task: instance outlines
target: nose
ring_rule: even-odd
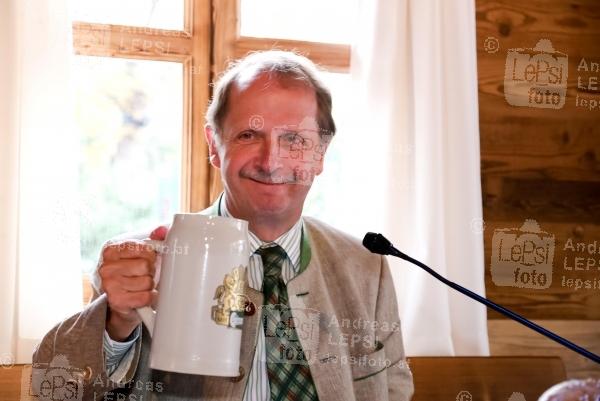
[[[260,153],[259,164],[262,170],[267,173],[272,173],[278,169],[282,166],[282,161],[279,152],[278,139],[270,136],[267,136],[263,142]]]

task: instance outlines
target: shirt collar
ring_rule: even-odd
[[[277,245],[281,246],[285,251],[295,269],[299,266],[300,260],[302,232],[303,226],[303,220],[301,216],[298,220],[289,230],[273,241],[267,242],[260,240],[252,231],[248,231],[250,251],[253,253],[261,247],[267,247]],[[225,217],[234,217],[227,210],[224,191],[218,201],[218,215]]]

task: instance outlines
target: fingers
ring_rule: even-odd
[[[158,293],[155,289],[151,291],[129,292],[113,293],[110,295],[107,294],[109,303],[111,310],[124,316],[129,316],[135,313],[134,309],[152,305],[156,302],[156,298]]]
[[[124,259],[103,263],[98,272],[103,282],[112,280],[121,276],[129,277],[146,276],[154,277],[155,271],[155,263],[146,259]]]
[[[107,285],[103,285],[106,292],[131,292],[150,291],[155,288],[155,284],[152,276],[147,275],[132,277],[117,275],[111,280],[109,280]]]
[[[150,235],[150,239],[155,240],[161,240],[161,241],[165,239],[169,230],[166,226],[160,226],[155,229],[155,231],[154,229]]]
[[[106,245],[102,251],[102,263],[98,271],[101,280],[102,290],[106,293],[109,311],[106,328],[113,339],[127,338],[138,323],[140,319],[135,309],[156,304],[157,296],[156,285],[154,281],[155,269],[155,264],[157,260],[157,253],[151,245],[139,240],[126,240]],[[153,232],[154,239],[162,240],[166,234],[166,227],[159,228]]]
[[[98,271],[101,278],[102,290],[107,294],[108,305],[110,309],[120,315],[126,320],[137,319],[133,309],[150,305],[155,302],[154,295],[156,285],[153,278],[155,269],[153,263],[146,259],[140,258],[136,259],[123,259],[111,262],[104,262]]]
[[[151,245],[145,243],[139,240],[128,240],[111,244],[105,247],[102,252],[102,257],[104,262],[116,261],[122,259],[144,258],[152,263],[154,263],[156,259],[156,253]]]

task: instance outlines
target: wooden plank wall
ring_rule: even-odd
[[[477,40],[482,178],[485,230],[486,290],[490,298],[548,326],[560,334],[600,354],[600,73],[592,63],[600,64],[600,2],[596,0],[476,0]],[[550,39],[554,49],[568,56],[565,103],[560,109],[510,105],[506,99],[505,72],[508,63],[508,81],[524,77],[513,73],[511,50],[533,48],[540,39]],[[500,269],[492,271],[492,263],[496,263],[501,236],[499,229],[519,229],[527,219],[534,219],[545,234],[532,236],[533,244],[546,238],[553,256],[546,265],[552,273],[551,283],[547,289],[537,281],[538,288],[518,288],[518,283],[529,278],[519,274],[535,266],[519,270],[516,284],[513,276],[520,262],[504,262],[504,283],[497,284]],[[562,351],[544,338],[502,318],[497,314],[489,313],[491,351],[495,355],[527,354],[536,355],[559,355],[565,360],[569,377],[600,376],[600,367],[568,351]],[[542,62],[539,75],[541,82],[550,76]],[[539,258],[538,263],[538,272],[545,268]],[[543,241],[538,243],[542,247],[539,257],[544,256]],[[587,249],[571,249],[579,243]],[[518,259],[519,248],[514,248],[514,257]],[[528,77],[533,80],[534,64]],[[554,54],[556,63],[560,62],[560,55]],[[523,244],[525,236],[514,242]]]

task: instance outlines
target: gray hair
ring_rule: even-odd
[[[231,89],[233,84],[242,85],[247,85],[263,74],[268,74],[269,78],[273,78],[284,84],[286,80],[297,81],[315,90],[317,105],[317,118],[322,140],[330,140],[337,130],[332,115],[332,98],[329,90],[319,76],[319,71],[313,62],[307,58],[292,52],[277,50],[271,50],[251,53],[245,57],[231,64],[214,85],[213,96],[206,113],[206,123],[217,133],[221,132],[223,121],[228,111],[228,106]]]

